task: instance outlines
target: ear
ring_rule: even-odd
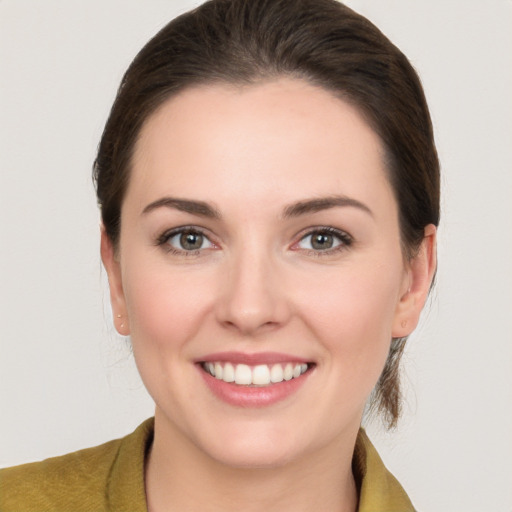
[[[437,265],[437,260],[436,241],[437,231],[434,225],[430,224],[425,227],[423,240],[416,255],[407,263],[406,275],[404,279],[404,283],[399,302],[396,311],[393,325],[392,338],[398,338],[408,336],[416,327],[419,321],[420,315],[427,298]]]
[[[112,242],[102,223],[101,228],[101,258],[106,271],[108,278],[110,293],[111,304],[114,321],[114,325],[119,334],[126,336],[130,334],[129,320],[127,312],[126,303],[122,283],[122,277],[120,263]]]

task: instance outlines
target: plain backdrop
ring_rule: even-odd
[[[0,467],[61,454],[127,434],[154,410],[138,377],[126,342],[113,331],[105,277],[99,258],[99,219],[90,173],[96,147],[122,73],[141,46],[172,17],[199,3],[193,0],[44,0],[0,0],[0,413]],[[370,434],[388,466],[403,484],[419,510],[441,512],[508,512],[512,511],[512,210],[512,2],[508,0],[351,0],[346,3],[374,21],[408,56],[421,75],[431,109],[443,173],[442,223],[437,284],[420,329],[411,337],[404,362],[407,403],[398,431],[386,433],[378,423],[369,425]]]

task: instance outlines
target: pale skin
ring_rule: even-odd
[[[383,368],[392,338],[409,335],[417,324],[436,266],[436,227],[427,225],[421,246],[412,261],[404,257],[400,240],[397,205],[384,168],[381,141],[354,108],[326,91],[300,80],[284,78],[249,86],[213,85],[191,88],[168,100],[144,125],[135,149],[129,186],[122,205],[120,245],[115,249],[103,230],[101,249],[110,284],[112,305],[119,333],[131,336],[135,359],[143,380],[156,405],[154,441],[146,469],[146,490],[149,511],[309,510],[355,512],[358,498],[351,469],[352,454],[365,403]],[[312,362],[303,385],[289,396],[265,407],[241,407],[222,401],[205,385],[199,361],[211,352],[283,353]],[[184,226],[196,245],[183,245]]]

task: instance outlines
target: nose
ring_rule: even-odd
[[[245,336],[254,336],[260,333],[279,328],[289,320],[291,310],[283,277],[283,273],[272,257],[264,251],[257,252],[247,248],[230,258],[225,274],[221,278],[219,299],[216,306],[217,319],[223,326],[236,331]]]

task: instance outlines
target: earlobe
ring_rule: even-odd
[[[111,304],[114,321],[114,325],[119,334],[126,336],[130,334],[129,322],[123,288],[121,271],[119,259],[118,260],[114,246],[103,225],[101,225],[101,258],[108,277],[110,293]]]
[[[437,265],[436,239],[437,233],[435,225],[430,224],[425,227],[423,240],[416,255],[411,260],[408,265],[406,286],[397,306],[393,327],[392,338],[398,338],[408,336],[416,327],[419,321],[420,315],[427,298],[435,273]]]

